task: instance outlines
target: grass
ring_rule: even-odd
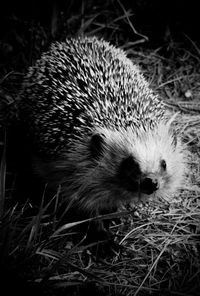
[[[118,222],[113,223],[111,229],[116,241],[121,247],[121,251],[113,257],[96,259],[90,251],[89,246],[81,245],[81,239],[75,243],[73,239],[76,235],[76,223],[60,226],[57,217],[59,191],[49,202],[45,202],[45,192],[40,204],[37,208],[29,201],[12,204],[12,182],[7,182],[14,172],[5,165],[10,161],[6,156],[4,125],[16,117],[16,105],[18,91],[24,70],[36,57],[49,42],[49,34],[45,29],[32,24],[32,34],[37,37],[30,45],[24,41],[22,54],[24,63],[17,62],[4,65],[1,80],[1,128],[2,132],[1,141],[0,190],[0,212],[1,216],[0,231],[0,260],[1,268],[0,279],[8,294],[14,291],[24,295],[73,295],[144,295],[178,295],[185,296],[199,295],[200,285],[200,185],[200,157],[199,153],[200,139],[199,93],[200,93],[199,49],[189,37],[185,37],[185,46],[170,39],[166,46],[162,46],[158,48],[148,48],[147,37],[135,27],[132,18],[133,12],[119,2],[108,1],[102,6],[97,2],[96,8],[91,8],[83,1],[80,9],[66,18],[62,18],[62,33],[57,32],[60,39],[66,32],[92,35],[96,34],[101,35],[124,48],[131,59],[142,67],[144,74],[151,83],[152,87],[162,96],[165,103],[170,112],[178,112],[176,119],[176,125],[184,141],[188,146],[188,164],[189,168],[185,184],[180,194],[174,197],[169,204],[156,203],[152,202],[146,207],[133,206],[129,213],[121,211],[114,215],[120,218]],[[113,215],[94,219],[112,219]],[[23,35],[25,30],[17,33]],[[33,54],[30,58],[30,47]],[[141,46],[146,42],[147,46]]]

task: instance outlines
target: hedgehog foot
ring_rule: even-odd
[[[93,255],[97,258],[101,258],[112,257],[118,255],[120,251],[120,245],[119,245],[115,242],[113,234],[107,230],[102,227],[104,226],[100,225],[101,229],[98,229],[99,225],[97,226],[95,222],[92,226],[91,224],[88,230],[87,235],[84,241],[83,240],[83,244],[87,246],[88,244],[89,249]]]

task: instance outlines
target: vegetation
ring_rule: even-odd
[[[89,1],[82,1],[80,7],[76,7],[69,1],[68,10],[61,14],[62,7],[52,7],[51,26],[46,26],[39,21],[25,20],[12,15],[9,19],[14,39],[9,39],[9,34],[5,35],[1,42],[1,54],[3,58],[1,63],[0,92],[1,162],[0,171],[0,279],[6,295],[18,292],[22,295],[90,295],[163,295],[175,295],[186,296],[199,295],[200,285],[200,165],[200,107],[199,103],[200,83],[200,50],[194,41],[187,36],[175,39],[172,32],[166,27],[164,43],[152,44],[147,35],[135,27],[132,9],[125,6],[119,1],[108,1],[102,6],[98,0],[95,6]],[[82,244],[82,238],[74,240],[77,235],[77,224],[87,223],[78,221],[60,226],[57,216],[59,205],[59,191],[47,202],[45,188],[39,207],[29,200],[21,202],[13,201],[16,173],[12,166],[13,158],[9,159],[7,140],[10,127],[17,117],[17,97],[25,70],[54,39],[61,39],[74,34],[100,35],[126,50],[129,57],[143,69],[145,75],[151,82],[152,86],[163,98],[170,113],[177,112],[176,127],[188,147],[188,171],[185,185],[181,192],[168,203],[160,201],[150,201],[146,206],[132,205],[127,215],[127,209],[122,209],[118,213],[95,218],[104,219],[120,218],[113,221],[111,229],[116,241],[120,246],[120,251],[111,257],[96,257],[89,246]]]

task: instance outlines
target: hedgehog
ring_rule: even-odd
[[[183,145],[179,136],[174,131],[172,121],[167,114],[165,105],[160,97],[151,88],[138,65],[128,58],[125,52],[101,38],[84,36],[68,38],[64,41],[54,42],[29,69],[25,77],[21,94],[20,109],[20,116],[26,131],[27,137],[31,146],[33,171],[46,183],[56,190],[59,186],[62,198],[67,204],[75,205],[78,211],[86,213],[90,218],[119,208],[121,204],[142,202],[154,198],[168,200],[181,188],[184,179],[185,165],[185,155]]]

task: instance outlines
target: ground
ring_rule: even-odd
[[[0,232],[0,259],[1,269],[0,278],[7,295],[18,291],[22,295],[95,295],[185,295],[199,295],[200,283],[200,173],[200,106],[199,102],[200,86],[200,50],[196,41],[186,34],[178,36],[166,26],[163,30],[165,38],[156,38],[153,30],[149,36],[147,30],[142,30],[138,23],[135,28],[132,7],[123,6],[121,1],[109,1],[103,6],[98,3],[92,8],[83,1],[80,11],[70,6],[66,13],[60,13],[64,7],[53,7],[48,20],[42,24],[40,15],[32,20],[11,14],[7,17],[6,30],[2,36],[0,44],[1,59],[0,96],[1,155],[0,178],[0,213],[1,217]],[[127,208],[115,215],[121,217],[111,225],[111,230],[121,248],[120,252],[109,258],[96,258],[87,246],[73,243],[74,224],[58,225],[56,209],[59,191],[47,205],[42,199],[39,208],[34,208],[30,201],[13,204],[12,198],[15,176],[7,151],[7,135],[11,123],[16,120],[17,114],[16,108],[20,86],[27,68],[48,46],[51,41],[57,39],[61,40],[67,35],[84,34],[101,36],[124,49],[130,58],[142,68],[145,76],[151,83],[152,88],[162,97],[169,111],[177,114],[176,127],[187,147],[188,170],[185,183],[180,193],[173,197],[169,204],[151,202],[147,207],[132,207],[127,215]],[[49,212],[50,203],[56,205],[53,211]],[[107,219],[112,219],[113,215],[106,215]],[[153,43],[151,38],[154,34]]]

